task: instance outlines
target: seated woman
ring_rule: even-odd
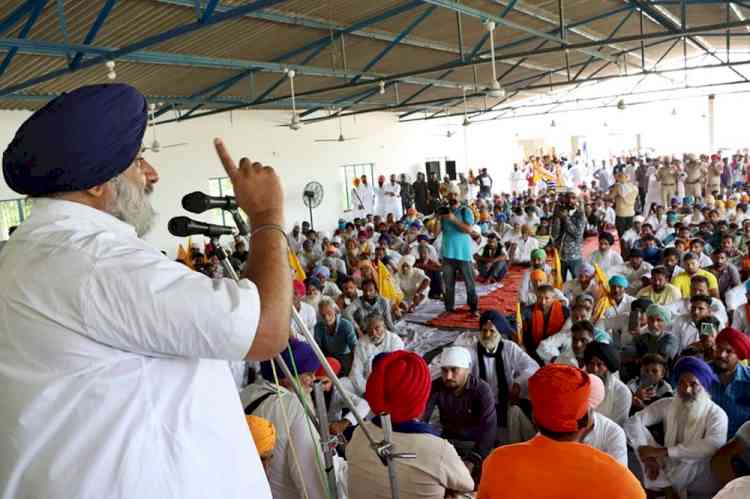
[[[474,490],[474,483],[468,469],[449,442],[437,436],[437,431],[429,425],[418,420],[425,411],[431,388],[430,373],[427,364],[418,354],[401,350],[379,356],[373,361],[373,370],[368,380],[365,396],[374,414],[386,413],[390,415],[393,427],[392,440],[396,452],[412,452],[416,454],[416,459],[396,459],[395,464],[401,499],[414,499],[427,497],[442,498],[454,493],[468,493]],[[388,467],[383,465],[360,428],[355,431],[347,450],[349,473],[349,497],[353,499],[387,499],[391,497],[391,486],[389,478]],[[383,431],[377,418],[371,422],[365,422],[364,426],[377,442],[383,439]]]

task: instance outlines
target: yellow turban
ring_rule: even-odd
[[[268,420],[264,418],[250,415],[246,415],[246,420],[254,440],[257,450],[260,455],[263,455],[273,451],[276,440],[276,430],[273,424]]]

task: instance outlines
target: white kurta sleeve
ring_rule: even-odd
[[[369,361],[364,352],[364,342],[359,342],[355,347],[352,364],[349,374],[349,378],[355,390],[358,394],[363,394],[366,386],[365,368],[369,367],[364,364]]]
[[[354,406],[355,413],[362,419],[364,419],[370,414],[370,407],[367,401],[363,398],[351,392],[346,392]],[[337,393],[334,400],[336,401],[337,407],[337,412],[347,408],[341,395]],[[358,423],[357,419],[353,413],[349,412],[344,418],[350,422],[352,426],[356,426]],[[334,404],[332,401],[332,407]]]
[[[663,398],[649,405],[629,418],[624,425],[625,433],[630,444],[636,451],[640,447],[648,445],[654,440],[648,429],[649,426],[665,421],[667,412],[672,402],[672,398]]]
[[[260,316],[260,299],[256,286],[247,279],[238,283],[230,279],[211,279],[180,264],[145,252],[135,252],[127,257],[99,260],[81,290],[82,316],[85,334],[96,341],[123,350],[147,355],[243,360],[253,341]]]
[[[627,421],[632,403],[632,394],[629,388],[622,381],[615,384],[616,389],[615,398],[612,410],[611,419],[617,424],[622,426]]]
[[[518,383],[521,387],[521,391],[522,395],[526,396],[528,392],[527,384],[530,377],[539,369],[539,365],[524,351],[516,344],[510,341],[503,340],[504,345],[503,350],[503,359],[505,364],[506,378],[514,383]]]
[[[569,335],[561,332],[553,335],[543,340],[537,349],[537,353],[542,360],[546,363],[550,363],[555,358],[559,356],[562,352],[561,350],[566,346],[570,346],[571,339]]]
[[[724,410],[715,404],[707,414],[707,424],[706,431],[702,439],[686,442],[668,448],[668,455],[672,458],[686,460],[699,460],[709,458],[720,448],[726,443],[728,424],[728,418]]]

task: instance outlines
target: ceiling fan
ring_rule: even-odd
[[[292,109],[292,114],[289,123],[280,124],[279,126],[283,126],[295,131],[299,130],[302,126],[302,122],[297,112],[296,107],[295,89],[294,84],[294,79],[296,75],[296,71],[292,69],[285,68],[284,71],[289,79],[290,85],[290,90]]]
[[[441,137],[449,139],[456,135],[457,132],[449,129],[446,132],[438,134],[432,134],[437,137]]]
[[[153,103],[149,103],[148,111],[149,117],[149,122],[148,126],[151,128],[152,134],[152,141],[148,144],[142,147],[142,152],[147,150],[156,153],[160,152],[163,149],[171,148],[188,145],[188,142],[184,142],[166,145],[162,145],[157,139],[156,134],[155,117],[156,105]]]
[[[319,143],[326,142],[344,142],[359,139],[356,137],[344,137],[343,133],[341,117],[339,115],[338,119],[339,131],[340,132],[338,138],[334,139],[317,139],[314,141]]]

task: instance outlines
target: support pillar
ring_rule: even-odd
[[[709,149],[711,154],[715,153],[715,94],[708,95],[708,131]]]

